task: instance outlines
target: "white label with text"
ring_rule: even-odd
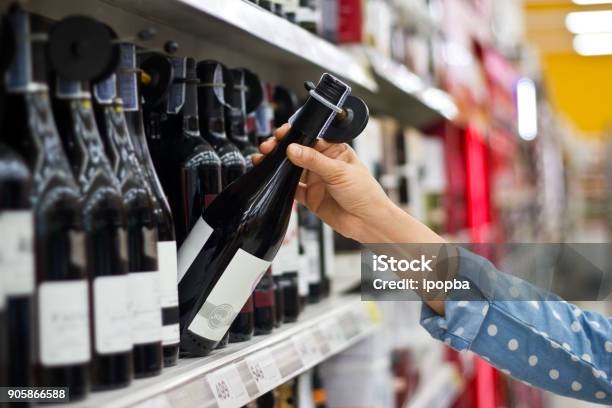
[[[134,345],[156,342],[161,340],[162,329],[161,320],[162,321],[159,292],[159,272],[141,272],[129,274],[129,288],[131,331],[132,341]]]
[[[218,342],[224,335],[238,313],[242,308],[255,287],[271,263],[261,259],[239,248],[238,250],[213,288],[201,309],[196,315],[187,329],[202,337]]]
[[[32,249],[33,241],[33,227],[32,212],[28,210],[20,211],[4,211],[0,212],[0,230],[3,234],[0,244],[0,271],[7,296],[13,296],[28,295],[33,293],[35,277],[34,276],[34,257]]]
[[[118,275],[116,276],[102,276],[94,278],[93,287],[94,321],[95,339],[95,347],[97,352],[101,354],[124,352],[131,350],[132,344],[130,333],[130,320],[128,290],[129,282],[129,275]]]
[[[39,341],[40,362],[45,366],[54,366],[86,363],[90,358],[89,313],[88,290],[88,282],[84,280],[74,280],[72,281],[49,281],[41,283],[38,290],[38,299]]]

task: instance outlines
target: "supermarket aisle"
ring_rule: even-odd
[[[529,265],[530,257],[515,262],[507,250],[515,245],[541,249],[547,243],[581,242],[601,256],[612,237],[612,173],[609,96],[612,51],[609,47],[611,2],[453,0],[73,0],[0,1],[0,408],[12,403],[57,403],[75,407],[362,408],[528,407],[545,408],[592,406],[555,396],[516,380],[472,353],[455,351],[420,327],[421,303],[416,291],[398,286],[377,292],[374,253],[353,239],[366,237],[367,223],[353,217],[334,232],[320,206],[294,200],[316,196],[334,205],[339,188],[326,190],[320,174],[306,173],[286,157],[289,142],[326,149],[332,182],[347,168],[333,160],[356,155],[351,163],[373,187],[352,202],[388,202],[394,220],[381,207],[374,210],[375,230],[393,230],[408,213],[419,227],[406,239],[418,245],[432,237],[467,245],[497,265]],[[554,275],[515,274],[527,279],[554,276],[546,288],[610,317],[612,304],[582,292],[573,298],[579,282],[595,291],[605,287],[609,267],[588,275],[584,262]],[[430,265],[423,247],[405,259],[406,273]],[[513,286],[496,288],[511,302],[523,301]],[[269,140],[280,127],[288,133],[274,150]],[[446,285],[448,276],[440,274],[432,283]],[[403,240],[371,235],[388,244]],[[546,258],[547,273],[559,266]]]

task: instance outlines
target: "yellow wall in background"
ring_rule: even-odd
[[[583,57],[574,53],[564,53],[560,54],[546,54],[542,56],[542,65],[546,89],[555,107],[569,118],[579,130],[593,136],[600,136],[602,132],[612,130],[612,56],[594,57]]]
[[[525,27],[528,41],[539,50],[546,89],[555,108],[569,119],[576,127],[587,136],[601,136],[603,132],[612,130],[612,56],[583,57],[575,53],[572,46],[573,35],[565,28],[565,17],[569,12],[578,11],[612,10],[612,4],[585,6],[575,4],[570,0],[523,0],[525,15]]]

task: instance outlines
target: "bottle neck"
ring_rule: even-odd
[[[200,129],[202,136],[208,139],[227,139],[225,124],[225,107],[215,94],[215,86],[205,84],[200,86],[198,90],[199,114]],[[217,92],[223,92],[222,88],[217,88]]]
[[[231,140],[243,143],[248,143],[248,138],[246,126],[245,88],[243,71],[239,70],[232,70],[234,82],[232,93],[233,99],[232,107],[226,107],[226,129],[228,136]]]

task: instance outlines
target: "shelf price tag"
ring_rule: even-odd
[[[247,403],[250,399],[246,389],[236,366],[232,364],[228,366],[217,370],[207,375],[206,378],[213,392],[219,408],[232,408],[241,406]]]
[[[325,337],[332,352],[340,348],[344,345],[346,341],[345,334],[337,319],[328,319],[328,320],[320,324],[319,328],[321,332]]]
[[[292,337],[292,339],[300,357],[304,366],[311,366],[323,357],[317,341],[310,329]]]
[[[281,382],[282,376],[272,355],[268,349],[265,349],[245,359],[250,372],[253,377],[260,392],[264,393],[273,388]]]

